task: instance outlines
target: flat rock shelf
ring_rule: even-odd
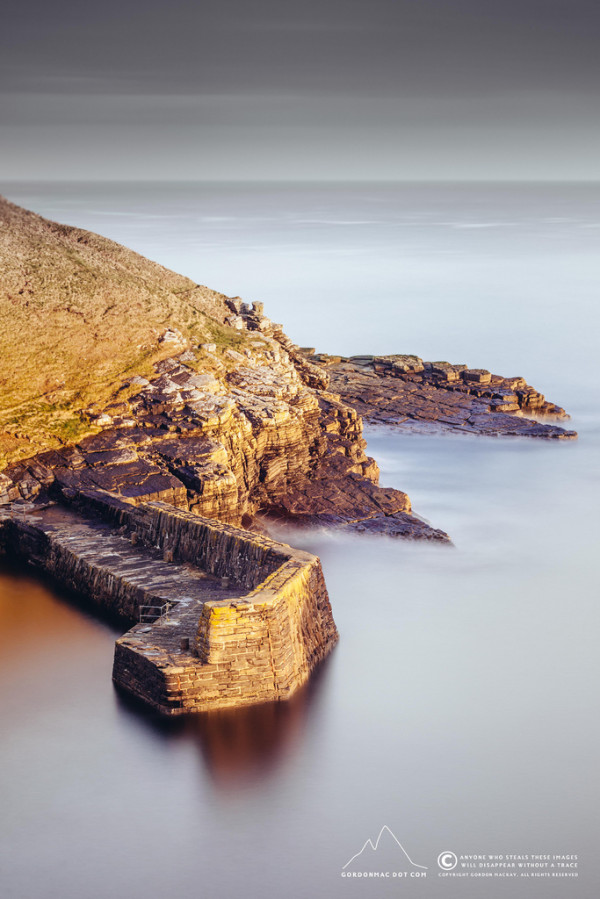
[[[575,439],[577,435],[575,431],[564,428],[555,423],[569,418],[565,410],[549,401],[521,377],[505,377],[480,369],[469,369],[466,365],[443,362],[425,362],[417,356],[398,355],[380,356],[356,356],[348,359],[319,355],[312,358],[325,366],[329,374],[331,387],[369,423],[392,425],[400,429],[417,425],[489,436],[512,436],[548,439]]]

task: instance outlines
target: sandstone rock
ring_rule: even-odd
[[[181,332],[177,329],[173,328],[169,328],[162,333],[159,337],[159,343],[162,344],[176,346],[184,346],[186,342]]]
[[[375,357],[372,355],[363,355],[361,356],[353,356],[349,358],[349,362],[361,366],[370,366],[374,361]],[[342,358],[339,358],[335,361],[340,362]],[[333,357],[330,357],[332,360],[333,362]]]
[[[243,305],[244,305],[240,297],[236,297],[234,298],[227,298],[226,301],[227,306],[235,313],[238,314],[241,312]]]
[[[18,489],[11,478],[0,472],[0,505],[7,505],[20,497],[20,493]]]
[[[384,356],[376,356],[373,361],[374,366],[376,371],[379,370],[383,372],[394,373],[419,372],[423,370],[423,361],[419,357],[411,355],[393,354]]]
[[[86,464],[91,467],[126,464],[127,463],[134,462],[139,458],[133,449],[125,448],[117,448],[112,450],[108,450],[86,453],[85,458]]]
[[[244,363],[246,360],[242,354],[232,349],[227,349],[224,354],[227,359],[235,363]]]
[[[570,432],[509,414],[514,411],[557,409],[522,381],[477,372],[477,380],[456,374],[465,367],[442,363],[424,363],[419,357],[402,355],[368,357],[334,362],[334,357],[322,357],[324,364],[313,363],[281,330],[248,340],[242,354],[228,347],[223,354],[227,369],[212,352],[205,351],[212,370],[199,372],[185,364],[185,351],[156,363],[156,378],[135,383],[141,390],[129,400],[129,427],[108,420],[105,431],[79,445],[35,460],[45,468],[39,472],[28,466],[7,475],[11,484],[22,484],[19,496],[35,498],[55,480],[63,491],[103,488],[137,505],[153,498],[237,525],[259,514],[301,523],[353,528],[428,539],[447,539],[446,535],[411,516],[409,497],[399,491],[380,488],[377,462],[366,456],[360,415],[377,422],[424,422],[471,432],[539,436],[570,436]],[[240,316],[254,328],[263,312],[240,304]],[[6,481],[0,484],[0,497],[7,497],[12,489]],[[335,393],[326,390],[330,380]]]
[[[346,363],[328,366],[332,387],[369,422],[394,425],[403,428],[428,425],[467,432],[507,436],[511,435],[550,438],[572,438],[577,436],[575,432],[526,418],[523,414],[532,413],[556,417],[567,417],[563,410],[545,401],[544,397],[519,378],[503,378],[482,370],[474,370],[444,362],[424,363],[422,372],[412,370],[389,377],[391,356],[384,359],[385,364],[378,363],[376,356],[372,365]]]
[[[467,369],[462,372],[462,376],[465,381],[471,381],[484,384],[491,382],[491,376],[490,371],[478,369]]]

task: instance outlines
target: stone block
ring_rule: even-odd
[[[488,384],[491,380],[491,374],[488,370],[471,369],[467,369],[461,372],[461,375],[464,381],[477,383]]]

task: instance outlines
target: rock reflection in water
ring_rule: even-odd
[[[13,715],[13,726],[17,720],[34,725],[36,714],[65,705],[73,710],[94,707],[99,727],[107,727],[111,717],[108,708],[98,704],[99,696],[111,693],[110,676],[113,640],[123,629],[88,611],[83,600],[58,589],[49,581],[19,566],[11,566],[5,558],[0,565],[0,670],[19,684],[18,690],[5,693],[2,711]],[[314,716],[315,706],[326,680],[329,661],[325,660],[313,673],[309,681],[288,700],[175,718],[164,718],[122,692],[117,692],[117,713],[127,730],[132,723],[148,727],[160,742],[187,741],[196,746],[214,783],[222,790],[234,789],[245,784],[257,783],[281,769],[301,745],[308,723]],[[73,718],[69,725],[78,731],[80,722]]]
[[[309,681],[288,700],[230,709],[222,709],[180,718],[165,718],[148,711],[146,707],[121,691],[117,693],[119,707],[123,715],[136,715],[159,737],[167,741],[186,740],[195,743],[215,784],[225,791],[258,782],[269,777],[288,762],[300,746],[306,729],[313,714],[327,676],[328,658],[313,673]]]

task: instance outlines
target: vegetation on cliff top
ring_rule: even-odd
[[[191,344],[208,341],[234,346],[239,341],[238,333],[223,323],[228,312],[223,295],[207,289],[107,239],[86,231],[52,222],[0,198],[0,470],[11,461],[33,455],[43,449],[74,441],[95,429],[81,412],[93,403],[103,406],[113,397],[125,378],[135,375],[151,376],[153,363],[173,353],[173,344],[159,342],[166,329],[177,329]]]

